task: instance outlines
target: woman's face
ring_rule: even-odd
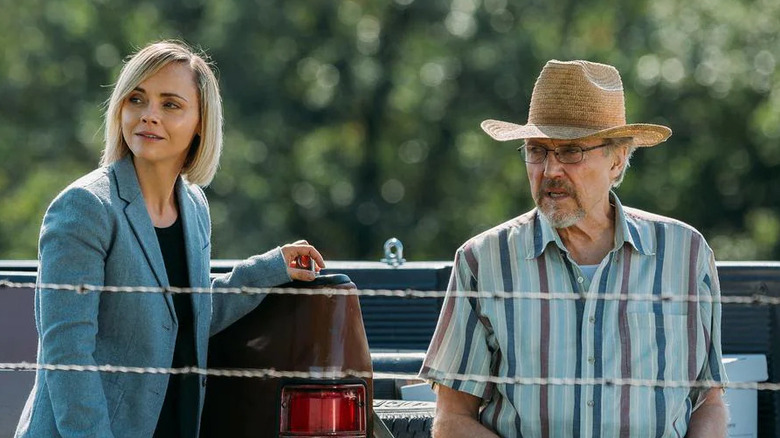
[[[139,84],[123,101],[121,109],[122,136],[136,159],[149,164],[173,164],[178,170],[183,166],[193,139],[200,129],[200,113],[198,92],[195,84],[193,71],[184,63],[176,62],[169,64],[156,73]]]

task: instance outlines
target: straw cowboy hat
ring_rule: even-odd
[[[580,60],[565,62],[550,60],[544,67],[534,86],[527,124],[523,125],[498,120],[486,120],[481,123],[482,129],[493,138],[500,141],[534,138],[566,139],[632,137],[636,146],[653,146],[666,140],[671,134],[671,129],[665,126],[650,124],[626,124],[623,85],[618,71],[612,66]]]

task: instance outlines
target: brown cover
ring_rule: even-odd
[[[279,371],[295,371],[352,370],[372,372],[371,360],[358,297],[317,295],[309,296],[285,294],[281,295],[268,295],[256,309],[210,340],[208,368],[273,368]],[[273,437],[279,435],[280,396],[282,383],[290,379],[238,378],[209,376],[200,435],[206,438],[239,437]],[[314,282],[294,282],[280,287],[303,287],[353,289],[357,288],[345,274],[322,275]],[[373,383],[370,379],[358,379],[367,383],[367,432],[371,437]]]

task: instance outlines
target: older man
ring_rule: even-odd
[[[433,382],[438,397],[434,435],[438,437],[724,437],[727,414],[721,395],[725,375],[721,364],[720,324],[719,285],[712,251],[698,231],[679,221],[622,206],[612,189],[620,184],[634,148],[660,144],[672,134],[668,127],[648,124],[626,124],[622,83],[615,67],[584,61],[550,61],[543,68],[532,93],[527,125],[488,120],[481,127],[497,141],[526,140],[521,149],[536,209],[469,239],[457,252],[446,300],[420,376]],[[513,292],[515,297],[464,296],[472,292]],[[603,384],[604,379],[623,379],[619,385]],[[616,293],[632,299],[613,299]]]

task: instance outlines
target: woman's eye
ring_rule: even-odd
[[[129,102],[132,103],[140,103],[141,101],[140,97],[136,96],[130,96],[128,99]]]
[[[173,109],[177,109],[181,107],[177,104],[173,102],[166,102],[163,106],[166,108]]]

